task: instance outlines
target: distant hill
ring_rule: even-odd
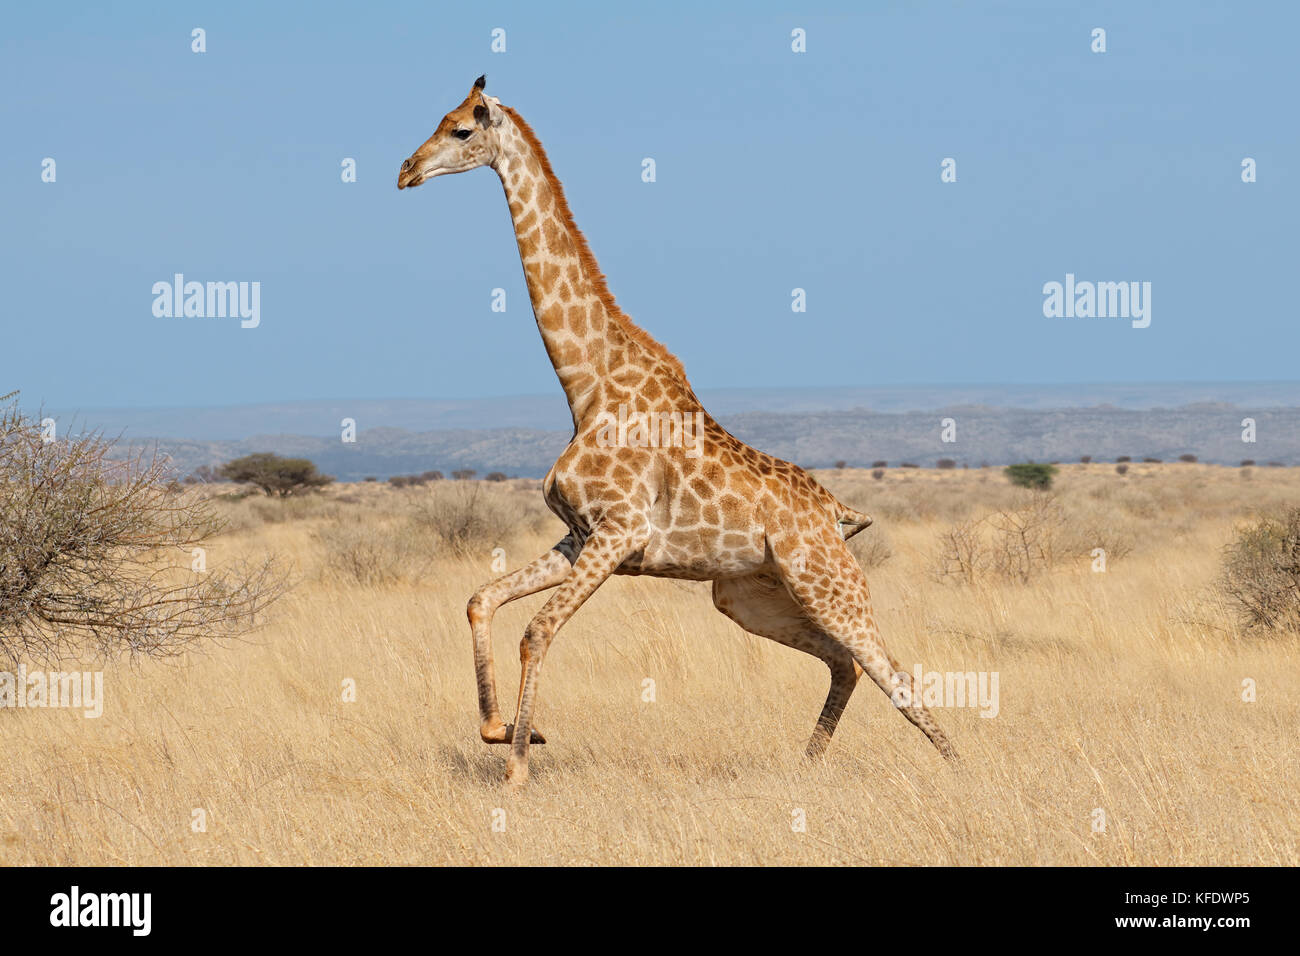
[[[192,408],[47,408],[42,412],[57,419],[62,432],[86,426],[131,438],[159,437],[207,441],[238,441],[254,435],[338,436],[343,418],[354,418],[359,429],[398,429],[416,432],[499,429],[568,430],[572,424],[564,397],[558,388],[546,394],[472,399],[335,399]],[[1200,403],[1228,403],[1249,409],[1300,407],[1300,382],[1212,383],[1170,383],[1007,385],[926,385],[859,387],[704,389],[697,391],[708,410],[719,419],[751,412],[802,413],[849,411],[897,413],[976,405],[1007,409],[1044,410],[1109,406],[1130,410],[1177,407]]]
[[[1206,403],[1142,410],[1109,407],[1039,409],[956,406],[924,411],[886,413],[858,410],[798,412],[752,411],[718,417],[725,427],[753,446],[808,467],[827,467],[842,459],[851,465],[868,466],[875,460],[931,466],[941,457],[972,466],[1027,461],[1076,461],[1082,454],[1109,461],[1120,455],[1172,460],[1188,452],[1207,462],[1235,465],[1243,459],[1300,464],[1300,407],[1253,409],[1226,404]],[[332,435],[262,434],[239,440],[153,439],[161,451],[171,456],[180,474],[256,451],[307,457],[341,481],[466,467],[524,477],[542,477],[568,442],[572,429],[509,428],[412,430],[392,427],[363,427],[360,417],[356,444],[343,444],[337,431]],[[1256,420],[1256,443],[1243,443],[1241,421],[1247,416]],[[941,442],[942,419],[955,421],[956,443]]]

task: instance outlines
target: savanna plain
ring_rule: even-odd
[[[272,499],[231,486],[196,488],[228,522],[206,553],[209,565],[272,553],[287,563],[293,585],[249,636],[167,658],[83,663],[104,670],[104,716],[90,720],[74,709],[0,709],[6,785],[0,789],[0,865],[490,864],[1299,865],[1300,636],[1294,627],[1248,628],[1220,585],[1226,548],[1257,515],[1300,504],[1300,469],[1174,463],[1092,464],[1062,465],[1050,492],[1013,488],[998,469],[829,470],[815,473],[843,502],[872,514],[876,523],[852,542],[872,586],[875,614],[891,652],[906,670],[998,674],[997,716],[966,705],[933,709],[963,759],[949,766],[870,681],[861,681],[823,762],[809,765],[802,755],[829,683],[821,661],[746,633],[712,608],[708,584],[616,576],[559,632],[543,667],[537,721],[549,743],[532,748],[532,778],[519,794],[503,789],[506,750],[480,742],[466,601],[481,583],[542,553],[563,534],[534,481],[435,481],[398,488],[376,482],[333,486],[309,496]],[[494,624],[499,695],[510,720],[518,679],[518,642],[545,593],[503,607]]]

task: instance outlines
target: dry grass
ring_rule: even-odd
[[[1086,554],[1064,560],[1026,584],[989,577],[964,586],[933,580],[926,572],[941,534],[955,524],[1015,505],[1015,492],[996,471],[830,473],[827,484],[878,522],[860,537],[887,535],[890,557],[870,570],[879,624],[904,667],[1000,673],[1000,713],[992,720],[956,707],[936,712],[965,761],[949,768],[874,686],[859,687],[823,766],[805,767],[800,756],[827,687],[823,664],[742,632],[712,609],[705,585],[634,579],[611,580],[560,634],[547,661],[538,718],[551,743],[533,750],[533,778],[521,795],[501,791],[505,751],[479,743],[465,599],[491,574],[494,547],[513,568],[551,545],[561,528],[536,518],[537,482],[514,482],[497,491],[518,496],[519,521],[498,540],[443,541],[426,515],[456,513],[436,499],[451,483],[404,490],[362,485],[332,489],[317,502],[226,502],[235,526],[208,552],[209,567],[271,547],[297,566],[299,584],[255,639],[169,663],[108,666],[103,718],[61,710],[0,710],[7,783],[0,795],[0,864],[648,863],[653,864],[1300,864],[1296,731],[1300,723],[1300,635],[1248,636],[1213,590],[1224,546],[1250,513],[1300,501],[1300,469],[1259,469],[1246,481],[1236,469],[1135,463],[1123,478],[1109,464],[1063,466],[1054,491],[1082,538],[1124,533],[1133,551],[1096,575]],[[512,702],[517,672],[514,647],[541,594],[506,608],[497,617],[497,667],[503,699]],[[361,547],[365,532],[396,545],[375,545],[377,563],[404,572],[363,579],[339,565],[340,542]],[[207,832],[192,832],[193,809],[206,810]],[[1258,701],[1242,702],[1244,680],[1257,683]],[[1092,833],[1095,809],[1106,811],[1106,832]],[[346,678],[356,681],[356,702],[341,700]],[[793,811],[806,813],[807,832],[792,831]],[[655,681],[656,702],[643,702],[644,679]],[[504,811],[504,832],[493,831],[495,810]]]

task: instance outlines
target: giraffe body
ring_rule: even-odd
[[[410,188],[436,176],[490,165],[504,186],[537,325],[571,409],[575,435],[544,480],[545,501],[570,530],[564,539],[531,563],[481,587],[467,605],[475,652],[482,739],[511,746],[507,781],[518,786],[527,778],[529,744],[546,742],[532,721],[541,663],[557,630],[613,573],[713,581],[714,606],[746,630],[821,658],[831,672],[831,688],[807,749],[811,757],[823,753],[861,673],[867,673],[946,757],[954,754],[943,733],[911,691],[911,678],[888,656],[873,617],[866,578],[845,542],[872,520],[839,502],[800,467],[749,447],[712,420],[693,393],[680,362],[619,310],[573,217],[539,140],[518,114],[485,94],[481,77],[467,98],[402,166],[398,188]],[[491,617],[502,604],[554,587],[554,592],[527,627],[520,646],[521,674],[516,721],[505,725],[497,702],[491,638]]]

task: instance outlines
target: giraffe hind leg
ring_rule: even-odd
[[[809,759],[819,759],[825,752],[862,672],[847,650],[814,627],[792,598],[779,578],[761,573],[745,577],[714,580],[713,601],[719,611],[750,633],[767,638],[817,657],[827,664],[830,671],[830,685],[826,700],[806,749]]]
[[[910,675],[901,669],[889,654],[871,613],[869,590],[862,569],[839,535],[828,525],[823,528],[804,529],[802,534],[791,533],[770,543],[781,577],[794,600],[813,624],[848,651],[859,666],[891,699],[902,715],[921,731],[947,760],[956,758],[955,750],[914,689]]]

